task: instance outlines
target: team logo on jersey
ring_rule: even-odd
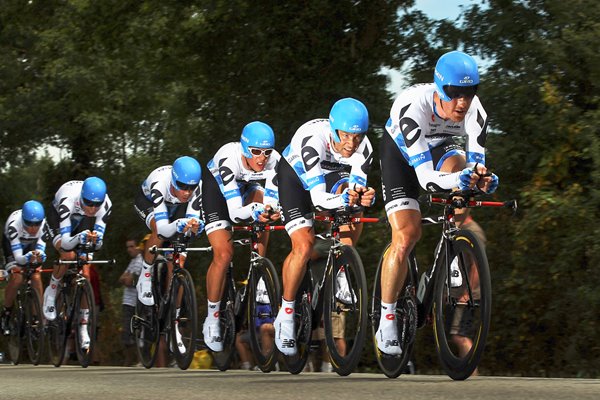
[[[303,147],[302,150],[302,158],[306,168],[307,173],[310,170],[319,163],[320,159],[318,152],[312,147],[308,146],[309,147]]]
[[[57,211],[59,216],[59,221],[61,222],[67,219],[70,215],[70,211],[68,207],[64,204],[63,204],[66,200],[68,198],[64,197],[59,202],[59,206]]]
[[[8,236],[10,241],[11,241],[17,238],[18,234],[17,230],[11,223],[8,229]]]
[[[405,117],[400,120],[400,127],[405,143],[407,147],[411,147],[420,138],[421,130],[417,122],[412,119],[413,118]]]
[[[160,190],[154,188],[158,182],[154,182],[151,186],[151,190],[150,195],[153,205],[154,208],[156,208],[162,204],[164,199],[163,195],[160,191]]]
[[[235,177],[232,170],[228,167],[224,166],[220,166],[219,169],[219,175],[220,175],[223,182],[223,185],[226,186],[231,182],[233,181]]]

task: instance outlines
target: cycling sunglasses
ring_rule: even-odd
[[[43,221],[33,221],[23,220],[24,225],[28,227],[38,227],[41,225]]]
[[[459,86],[447,85],[443,87],[443,88],[446,95],[451,99],[455,99],[463,97],[466,98],[473,98],[477,91],[479,85],[469,86]]]
[[[102,205],[104,201],[91,201],[84,198],[82,198],[82,202],[84,206],[98,208]]]
[[[251,154],[255,156],[266,155],[264,156],[269,157],[273,151],[273,149],[269,149],[253,148],[249,148]]]
[[[198,184],[187,184],[176,180],[175,185],[178,190],[185,191],[194,191],[198,186]]]

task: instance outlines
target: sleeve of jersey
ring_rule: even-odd
[[[487,114],[477,99],[472,105],[474,112],[469,112],[465,120],[465,129],[468,137],[466,147],[466,153],[467,167],[472,167],[477,163],[485,165],[485,146],[487,134]]]
[[[73,236],[71,235],[72,228],[70,218],[72,209],[62,202],[59,206],[58,213],[60,220],[59,226],[61,237],[61,248],[68,251],[72,250],[76,247],[79,242],[77,235]]]
[[[176,221],[169,222],[168,210],[161,196],[160,204],[157,204],[156,198],[154,205],[154,217],[157,229],[158,235],[164,238],[171,238],[175,234],[176,230]]]
[[[44,240],[44,235],[42,234],[40,234],[40,236],[37,241],[35,249],[41,251],[45,252],[46,246],[46,244]],[[46,229],[46,221],[45,219],[40,227],[40,232],[44,232]]]
[[[303,164],[306,172],[305,181],[308,187],[313,205],[319,207],[326,209],[333,209],[341,207],[344,205],[341,195],[330,194],[326,190],[326,186],[325,177],[320,165],[320,161],[324,154],[324,149],[316,149],[320,147],[310,139],[301,150]]]
[[[279,201],[278,189],[277,174],[276,173],[279,161],[279,157],[278,159],[266,180],[265,187],[265,192],[263,200],[263,204],[268,205],[277,205]]]
[[[11,240],[10,242],[12,253],[14,257],[15,261],[18,265],[25,265],[27,261],[23,254],[22,245],[19,240],[18,235],[15,235],[15,239]]]
[[[367,187],[367,176],[372,164],[373,156],[372,146],[366,137],[365,138],[355,153],[351,157],[352,166],[349,178],[349,188],[353,189],[357,187]]]
[[[186,211],[186,218],[201,219],[201,192],[202,182],[200,182],[198,186],[194,192],[191,199],[188,204]]]
[[[412,107],[400,118],[399,127],[407,148],[407,153],[409,157],[409,163],[415,170],[419,183],[424,190],[433,191],[448,190],[458,186],[459,173],[446,173],[435,170],[431,154],[425,138],[425,134],[421,127],[427,125],[423,113],[411,113]]]
[[[110,216],[112,209],[112,204],[110,200],[107,195],[105,202],[102,207],[96,215],[96,221],[93,230],[99,233],[103,236],[105,235],[107,221]]]
[[[226,161],[219,168],[219,174],[220,182],[222,185],[223,195],[225,198],[230,218],[235,224],[251,218],[251,206],[243,206],[243,200],[235,177],[238,176],[238,166],[234,163],[230,163]]]

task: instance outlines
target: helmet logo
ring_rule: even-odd
[[[241,140],[247,143],[249,143],[249,140],[246,136],[242,135],[241,138]]]
[[[354,125],[352,125],[349,129],[349,131],[353,132],[357,131],[355,132],[360,132],[362,130],[360,126],[361,125],[356,124]]]
[[[443,82],[444,80],[444,78],[442,74],[436,69],[435,72],[435,74],[438,78],[439,79]]]
[[[471,77],[467,75],[461,80],[458,81],[462,84],[473,84],[474,82],[474,81]]]

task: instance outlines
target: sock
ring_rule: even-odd
[[[86,324],[88,323],[89,315],[89,309],[82,309],[84,308],[80,309],[80,323],[81,325]]]
[[[220,306],[221,301],[213,302],[212,303],[209,299],[208,302],[208,313],[207,318],[217,319],[219,318],[219,314]]]
[[[51,291],[55,294],[60,283],[62,278],[55,278],[55,277],[52,273],[51,278],[51,279],[49,287]]]
[[[382,300],[381,305],[381,309],[380,328],[385,325],[391,324],[395,319],[395,316],[396,302],[390,303],[384,303]],[[386,316],[390,314],[394,317],[390,319]]]
[[[293,318],[294,314],[295,306],[295,300],[291,301],[286,301],[282,296],[282,304],[280,312],[281,315],[281,311],[282,309],[284,311],[282,315],[286,317]]]
[[[152,269],[152,265],[145,262],[147,261],[143,260],[142,264],[143,270],[146,270],[151,272]]]

